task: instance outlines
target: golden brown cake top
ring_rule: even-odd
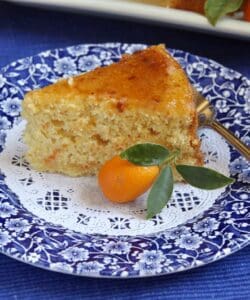
[[[195,108],[192,89],[186,75],[180,66],[165,49],[163,45],[157,45],[138,52],[131,55],[124,55],[120,61],[109,66],[101,67],[87,73],[77,76],[70,80],[61,80],[54,84],[39,90],[31,92],[26,97],[35,99],[39,107],[44,107],[51,101],[58,101],[62,98],[66,101],[74,101],[73,99],[81,97],[83,102],[86,96],[94,96],[95,101],[100,101],[110,99],[114,108],[121,112],[129,108],[136,108],[147,109],[153,112],[164,112],[168,115],[177,116],[183,115],[184,116],[194,112]]]

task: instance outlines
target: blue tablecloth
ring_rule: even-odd
[[[182,49],[202,56],[206,56],[218,61],[223,64],[235,69],[250,77],[250,42],[218,37],[175,29],[160,25],[145,24],[129,21],[77,14],[16,6],[0,1],[0,67],[16,59],[38,53],[42,50],[82,43],[115,41],[149,43],[147,44],[165,43],[168,47]],[[45,271],[13,260],[0,254],[0,299],[111,299],[193,299],[249,299],[250,273],[250,246],[246,248],[220,261],[204,267],[173,275],[143,279],[119,280],[82,278]]]

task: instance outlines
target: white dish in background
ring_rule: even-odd
[[[226,17],[220,20],[215,27],[211,26],[205,17],[196,13],[181,10],[171,9],[153,5],[129,2],[125,0],[8,0],[11,2],[42,6],[63,8],[64,9],[71,9],[96,13],[107,14],[115,16],[121,16],[141,20],[157,22],[183,28],[193,29],[199,31],[247,39],[250,40],[250,22],[247,22],[230,17]]]

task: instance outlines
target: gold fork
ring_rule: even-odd
[[[199,127],[207,126],[215,130],[220,134],[233,146],[244,156],[245,156],[247,160],[250,160],[250,148],[246,145],[238,138],[221,124],[217,121],[214,118],[214,111],[210,104],[208,100],[203,97],[199,92],[195,90],[197,105],[198,119],[199,123]]]

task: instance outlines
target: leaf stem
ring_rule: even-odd
[[[176,150],[175,150],[169,153],[169,154],[165,160],[159,165],[160,169],[161,169],[165,166],[169,164],[174,160],[175,162],[176,158],[180,155],[180,150],[178,149]]]

